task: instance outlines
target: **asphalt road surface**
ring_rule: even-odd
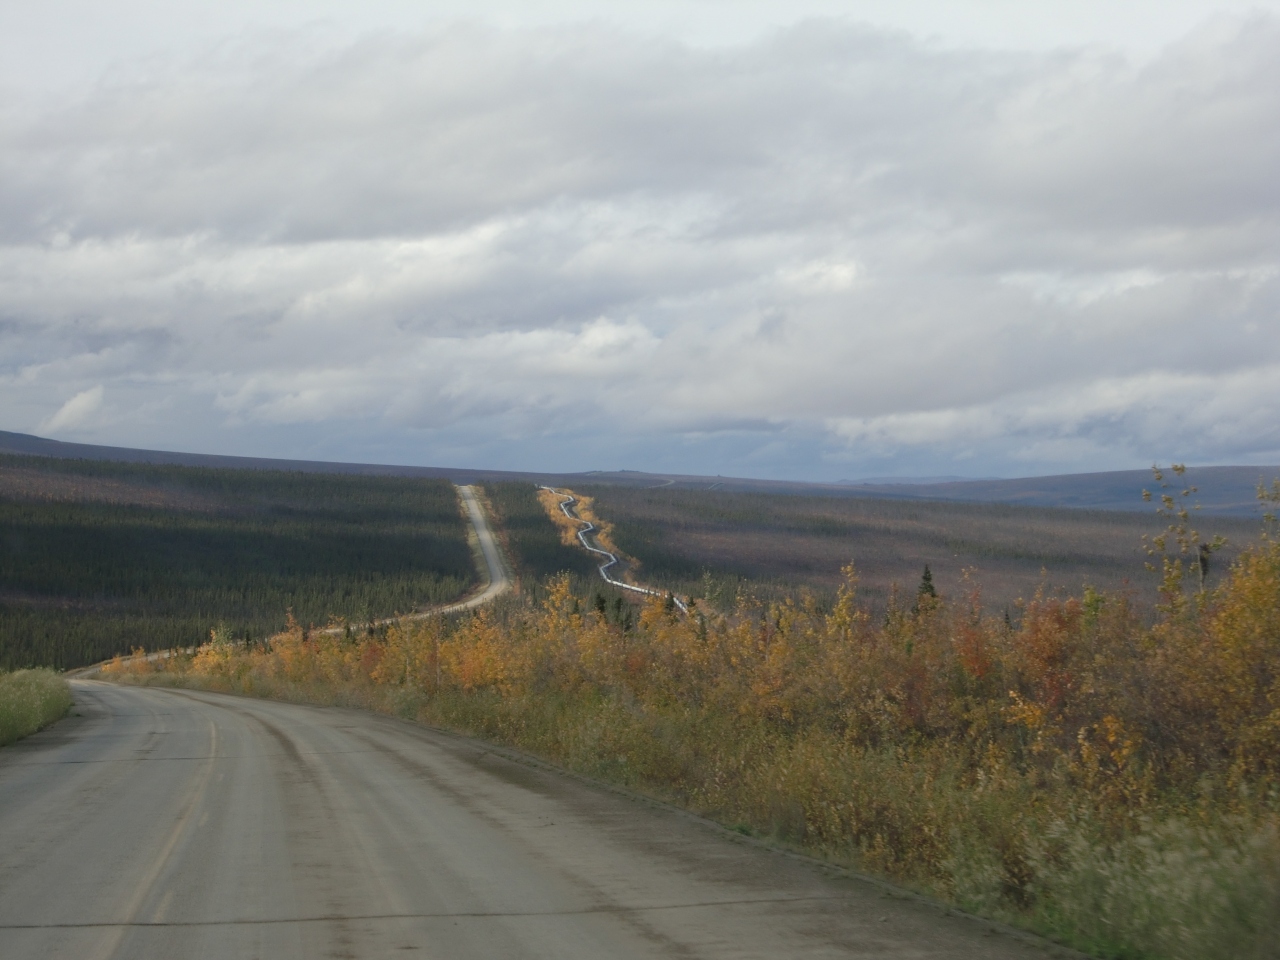
[[[494,751],[481,743],[354,711],[75,681],[76,715],[0,752],[0,958],[220,958],[421,957],[444,958],[590,958],[1043,958],[1040,948],[811,863],[741,841],[695,818],[637,800]]]

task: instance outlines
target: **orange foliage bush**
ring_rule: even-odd
[[[1152,789],[1191,789],[1203,775],[1275,778],[1280,772],[1280,544],[1269,541],[1242,556],[1230,578],[1191,609],[1145,628],[1122,597],[1033,598],[1016,626],[983,615],[977,592],[961,605],[923,596],[911,609],[895,602],[881,620],[858,606],[852,567],[833,607],[824,611],[804,596],[764,606],[744,597],[732,614],[673,615],[657,598],[645,604],[635,630],[625,630],[598,612],[582,612],[565,578],[552,582],[542,607],[510,610],[502,617],[484,610],[455,622],[435,619],[390,627],[380,635],[351,638],[340,631],[308,635],[295,623],[266,647],[250,650],[223,641],[204,645],[188,665],[192,673],[228,677],[247,672],[288,682],[409,686],[427,693],[492,691],[507,699],[549,692],[619,696],[654,709],[694,709],[763,723],[781,735],[817,730],[863,748],[944,743],[979,766],[991,755],[1034,778],[1071,772],[1088,795],[1097,790],[1109,807],[1120,796],[1138,800]],[[1105,778],[1133,781],[1119,793],[1104,785]]]
[[[577,534],[581,526],[565,515],[561,507],[564,497],[554,491],[544,488],[539,488],[537,496],[548,517],[560,534],[561,541],[565,546],[574,547],[580,547]]]
[[[860,606],[852,566],[834,604],[824,609],[806,595],[766,605],[745,597],[724,616],[697,607],[682,617],[650,599],[630,630],[581,605],[564,578],[551,582],[545,602],[391,627],[378,635],[307,634],[296,625],[258,650],[215,641],[175,668],[210,685],[253,692],[316,684],[413,695],[418,716],[525,746],[576,768],[653,790],[720,817],[806,844],[997,913],[1061,917],[1066,853],[1086,841],[1118,850],[1156,823],[1186,822],[1273,837],[1280,782],[1280,543],[1266,540],[1242,556],[1218,590],[1166,606],[1157,623],[1146,626],[1123,596],[1034,597],[1015,624],[985,615],[977,588],[959,603],[922,595],[909,605],[895,599],[882,617]]]
[[[560,532],[562,543],[568,546],[582,548],[577,536],[583,527],[565,515],[561,507],[564,495],[570,494],[577,498],[573,508],[578,517],[596,525],[591,535],[599,546],[626,560],[630,567],[639,567],[638,561],[620,551],[613,538],[613,525],[599,517],[595,511],[593,498],[565,489],[563,494],[543,488],[538,491],[538,498],[549,518]]]

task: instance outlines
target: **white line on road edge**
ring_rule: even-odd
[[[570,512],[569,507],[578,501],[573,495],[563,493],[549,486],[541,486],[541,488],[566,499],[561,501],[560,507],[565,516],[572,521],[586,525],[576,535],[586,550],[607,557],[608,561],[597,568],[603,580],[620,588],[656,597],[670,596],[678,608],[687,615],[688,609],[686,603],[673,593],[660,591],[630,584],[614,578],[608,572],[609,568],[619,564],[617,556],[610,551],[591,545],[586,536],[597,529],[593,523]]]

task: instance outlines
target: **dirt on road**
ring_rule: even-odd
[[[820,865],[735,838],[698,818],[564,775],[473,740],[366,713],[191,692],[133,688],[76,680],[76,715],[0,753],[0,957],[110,958],[282,958],[422,956],[459,960],[467,958],[913,958],[1007,960],[1045,957],[1046,950]]]

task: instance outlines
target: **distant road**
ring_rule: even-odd
[[[482,743],[355,711],[75,680],[76,715],[0,752],[0,958],[205,960],[426,957],[444,960],[629,960],[633,958],[889,958],[993,960],[1046,957],[1042,949],[822,867],[749,844],[703,822],[515,759]]]
[[[473,608],[487,603],[511,588],[512,584],[495,536],[489,525],[483,509],[476,497],[473,486],[463,485],[456,487],[465,505],[474,530],[478,538],[480,548],[487,570],[488,584],[481,593],[462,602],[447,606],[435,612],[449,613]]]
[[[459,602],[413,614],[376,620],[374,624],[388,624],[406,620],[420,620],[428,617],[470,610],[485,604],[511,589],[513,584],[495,536],[487,521],[487,517],[471,486],[458,486],[457,490],[467,510],[469,519],[477,538],[486,569],[487,583],[480,593]],[[68,679],[83,678],[96,674],[104,664],[99,663],[66,671],[65,675]],[[148,660],[164,660],[171,655],[170,651],[157,651],[144,656]],[[330,635],[341,633],[342,627],[326,627],[315,632]]]
[[[377,625],[416,620],[473,609],[487,603],[511,589],[513,584],[494,534],[488,523],[484,510],[475,495],[474,488],[468,485],[455,487],[466,508],[470,522],[477,537],[485,568],[488,583],[479,593],[459,602],[410,614],[372,621]],[[82,676],[97,670],[96,666],[72,672],[67,676]],[[316,632],[331,634],[341,633],[342,627],[328,627]],[[148,659],[158,659],[166,654],[149,654]]]

